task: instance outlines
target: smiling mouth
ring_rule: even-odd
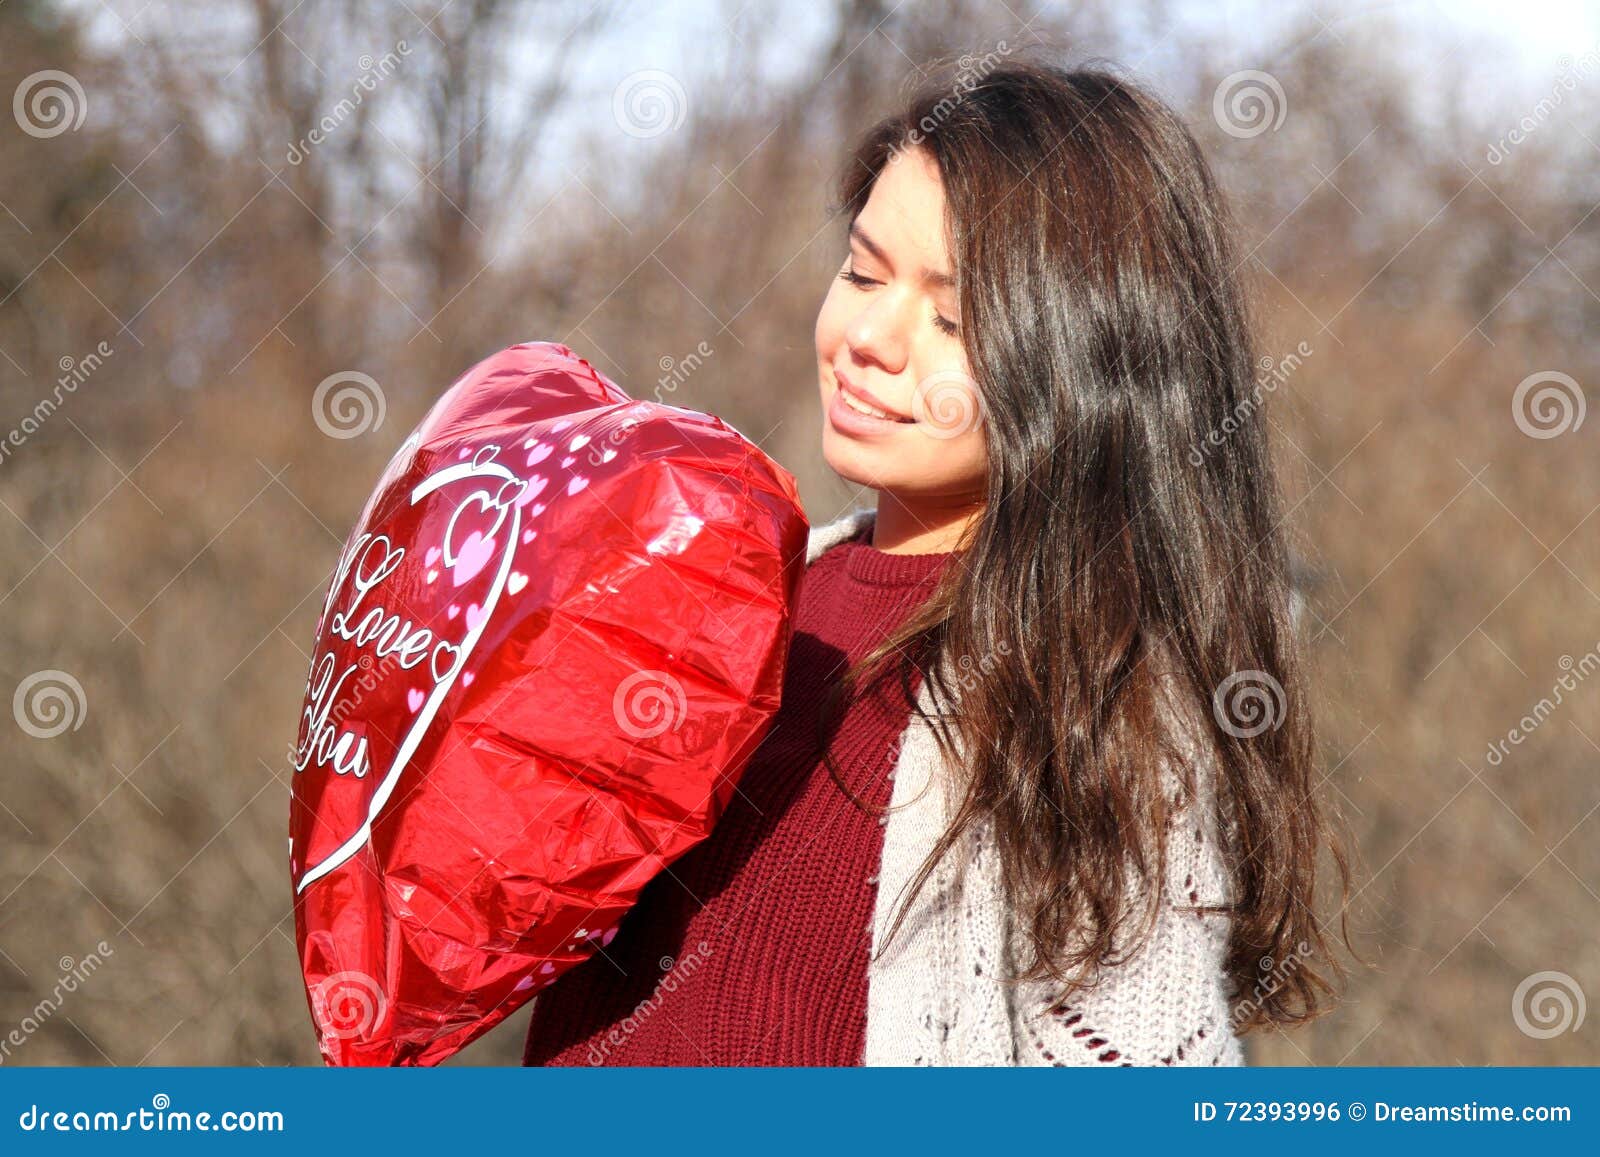
[[[841,380],[836,377],[836,383],[842,403],[848,408],[858,413],[883,420],[906,424],[914,423],[915,419],[894,414],[871,405],[859,397]]]

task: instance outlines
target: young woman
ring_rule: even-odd
[[[538,997],[524,1052],[527,1064],[1240,1064],[1245,1031],[1320,1016],[1344,971],[1312,910],[1320,849],[1330,846],[1346,895],[1349,871],[1318,810],[1311,721],[1292,628],[1288,554],[1261,415],[1248,404],[1256,359],[1223,202],[1194,138],[1162,103],[1108,72],[1012,63],[959,90],[934,83],[860,141],[839,190],[850,250],[815,324],[826,461],[842,477],[876,493],[876,503],[813,530],[779,717],[712,836],[651,883],[611,944]]]

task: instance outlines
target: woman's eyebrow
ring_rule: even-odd
[[[893,265],[883,248],[874,241],[856,221],[852,221],[849,230],[850,236],[862,245],[873,257],[887,265]],[[956,285],[954,277],[947,273],[924,269],[922,275],[923,283],[939,288],[952,288]]]

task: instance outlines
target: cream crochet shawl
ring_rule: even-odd
[[[1233,1032],[1223,962],[1228,936],[1228,917],[1183,910],[1187,905],[1225,903],[1232,896],[1229,875],[1221,859],[1213,796],[1183,812],[1171,839],[1167,895],[1150,940],[1131,961],[1105,971],[1099,983],[1061,1014],[1047,1011],[1047,986],[1033,982],[1015,988],[1000,981],[1020,956],[1005,903],[997,856],[985,825],[975,825],[966,840],[941,861],[911,906],[891,952],[878,960],[903,887],[907,886],[951,816],[951,785],[930,725],[915,716],[899,741],[873,920],[865,1058],[866,1065],[1243,1065],[1241,1042]],[[807,564],[875,519],[875,509],[858,509],[809,533]],[[926,685],[918,696],[925,712],[935,709]]]

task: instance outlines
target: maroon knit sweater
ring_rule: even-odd
[[[825,690],[928,597],[950,554],[889,554],[870,546],[870,527],[815,559],[803,576],[779,713],[711,835],[650,882],[610,943],[537,996],[525,1046],[525,1065],[859,1065],[865,1043],[867,972],[876,884],[897,742],[913,711],[897,676],[876,681],[867,696],[855,700],[830,740],[841,778],[876,811],[865,812],[846,797],[823,764],[815,735]]]

